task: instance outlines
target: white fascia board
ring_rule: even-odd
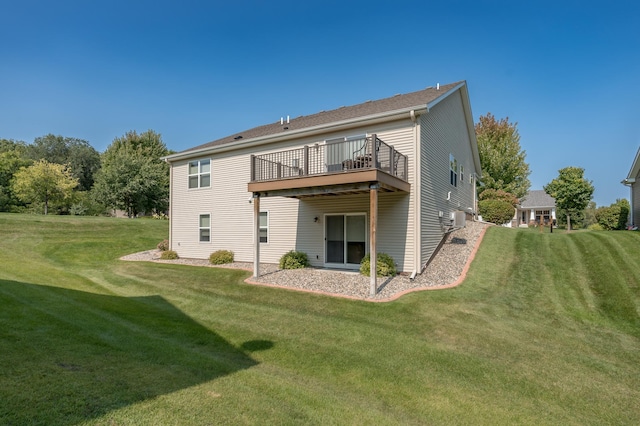
[[[635,182],[635,178],[637,177],[640,172],[640,146],[637,152],[633,163],[631,168],[625,181],[631,183]]]
[[[427,109],[429,110],[453,93],[458,90],[462,87],[465,86],[465,82],[461,82],[458,84],[450,89],[442,95],[427,104]]]
[[[275,142],[279,142],[328,132],[329,131],[337,131],[362,125],[370,125],[405,118],[409,119],[412,110],[417,116],[427,111],[427,105],[420,105],[412,107],[404,108],[399,110],[389,111],[372,115],[354,118],[320,125],[297,130],[287,131],[279,133],[236,142],[231,142],[212,147],[206,147],[201,149],[174,154],[161,158],[168,162],[176,161],[216,153],[220,153],[245,148],[264,145]]]

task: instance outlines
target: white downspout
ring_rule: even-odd
[[[170,170],[170,174],[169,191],[170,189],[169,198],[169,236],[168,240],[169,240],[169,250],[175,250],[172,245],[173,237],[172,239],[173,231],[172,233],[173,227],[173,204],[174,206],[173,199],[173,192],[174,194],[173,187],[173,165],[165,157],[165,163],[169,164]]]
[[[421,155],[421,142],[419,132],[419,126],[415,110],[410,110],[410,118],[414,127],[414,133],[415,153],[413,161],[414,167],[414,181],[412,186],[414,189],[414,245],[414,267],[410,279],[414,279],[418,271],[421,270],[421,253],[420,249],[421,243],[421,222],[420,218],[421,212],[421,186],[420,171],[418,166]]]

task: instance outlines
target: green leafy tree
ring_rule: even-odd
[[[545,192],[555,199],[557,208],[566,216],[567,222],[567,229],[571,231],[571,219],[573,216],[584,217],[584,212],[593,195],[594,189],[592,182],[584,178],[584,169],[577,167],[567,167],[559,170],[559,175],[544,187]]]
[[[129,217],[134,217],[143,212],[164,211],[168,207],[169,185],[169,166],[159,158],[169,153],[159,134],[150,130],[139,135],[135,131],[129,132],[122,137],[115,139],[102,156],[102,166],[96,177],[93,193],[94,197],[106,204],[109,208],[124,210]]]
[[[26,145],[24,142],[2,139],[0,139],[0,211],[11,211],[13,208],[22,204],[17,198],[14,193],[10,183],[15,173],[22,167],[27,167],[33,162],[26,157]]]
[[[29,157],[35,160],[44,159],[51,163],[64,164],[68,164],[70,169],[73,174],[79,181],[78,190],[85,191],[90,190],[94,182],[94,176],[100,167],[100,155],[86,140],[49,134],[44,136],[36,138],[32,144],[28,146]]]
[[[47,215],[50,205],[56,205],[71,200],[74,188],[78,187],[78,180],[71,173],[67,166],[48,162],[45,160],[40,160],[28,167],[23,167],[15,173],[12,182],[12,188],[15,194],[18,198],[26,203],[43,203],[44,209],[44,214]]]
[[[597,209],[595,214],[596,216],[597,222],[604,230],[621,230],[626,228],[628,217],[630,210],[630,203],[625,199],[618,199],[616,202],[607,207],[601,207]]]
[[[528,178],[530,173],[529,165],[525,161],[526,153],[520,146],[520,137],[516,127],[518,123],[510,123],[506,117],[498,121],[490,112],[485,116],[480,116],[479,121],[475,126],[483,177],[479,193],[487,189],[501,190],[513,194],[519,199],[525,196],[531,186]]]
[[[598,223],[598,221],[596,217],[596,213],[597,209],[596,204],[594,201],[590,201],[587,206],[584,212],[584,224],[583,222],[584,227],[589,227],[594,224]]]

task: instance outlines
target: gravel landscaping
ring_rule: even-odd
[[[459,284],[478,245],[487,226],[485,223],[467,221],[466,226],[450,233],[439,251],[423,273],[416,276],[414,280],[410,280],[408,275],[400,275],[390,278],[377,278],[378,291],[374,297],[369,295],[370,279],[355,272],[351,272],[313,268],[293,270],[280,270],[276,264],[260,264],[260,277],[247,279],[248,283],[281,287],[372,301],[392,300],[407,292],[430,289],[445,288]],[[232,268],[253,271],[253,264],[240,262],[222,265],[211,265],[207,259],[192,259],[160,260],[160,250],[150,250],[122,257],[121,260],[136,261],[147,261],[198,266]]]

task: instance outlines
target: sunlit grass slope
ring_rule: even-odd
[[[373,304],[243,284],[246,272],[219,269],[118,261],[120,255],[152,248],[167,235],[167,221],[0,215],[0,424],[548,424],[640,424],[640,257],[640,232],[584,232],[541,234],[536,231],[490,228],[465,282],[455,289],[414,293],[391,303]]]

